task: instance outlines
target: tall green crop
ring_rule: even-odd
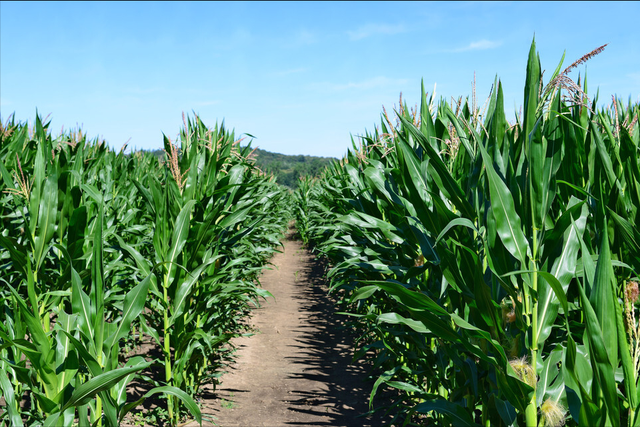
[[[166,162],[162,179],[151,178],[135,183],[145,202],[146,214],[153,218],[153,260],[143,260],[139,253],[129,245],[121,244],[142,272],[151,271],[156,265],[160,272],[159,282],[153,290],[151,306],[155,312],[148,317],[148,331],[162,347],[164,355],[165,382],[195,396],[203,383],[213,381],[223,363],[222,355],[231,339],[245,330],[244,319],[248,313],[251,302],[257,303],[257,298],[271,295],[256,286],[255,279],[279,242],[279,237],[286,226],[286,218],[278,202],[284,199],[284,190],[270,182],[269,178],[260,174],[248,157],[252,149],[239,147],[233,133],[219,127],[210,130],[196,117],[194,121],[185,118],[185,126],[181,133],[179,144],[174,144],[165,137]],[[181,412],[178,399],[168,397],[169,416],[174,425],[179,422]]]
[[[587,102],[586,87],[567,78],[568,70],[603,50],[599,48],[561,72],[561,63],[545,85],[533,43],[527,61],[523,114],[511,125],[504,114],[502,85],[497,78],[484,116],[469,103],[435,105],[423,92],[421,106],[412,111],[401,103],[396,125],[385,114],[379,131],[364,136],[362,145],[350,151],[340,165],[328,170],[318,183],[305,183],[296,197],[306,208],[297,210],[301,233],[335,264],[329,276],[342,304],[354,314],[364,342],[355,355],[375,354],[374,365],[383,372],[373,386],[372,398],[382,383],[398,390],[397,415],[409,423],[425,417],[453,425],[558,425],[562,422],[599,425],[637,425],[637,376],[634,366],[637,324],[635,302],[623,292],[638,278],[638,191],[640,159],[636,104],[625,107],[615,99],[613,109],[596,111],[596,101]]]
[[[232,134],[223,129],[208,130],[199,119],[185,122],[180,149],[167,141],[168,163],[161,163],[148,153],[113,152],[100,140],[89,141],[79,130],[52,138],[47,124],[37,116],[34,127],[9,121],[0,130],[0,314],[0,388],[6,407],[0,417],[13,425],[119,425],[125,415],[142,401],[128,402],[126,389],[136,373],[161,365],[166,372],[166,381],[151,389],[143,399],[159,392],[167,396],[173,425],[188,412],[201,422],[200,411],[194,400],[202,383],[214,381],[229,355],[229,339],[245,330],[245,319],[258,296],[268,296],[253,282],[278,244],[288,217],[280,206],[288,194],[263,174],[247,159],[250,149],[238,147]],[[165,354],[164,361],[146,360],[139,355],[122,362],[124,341],[131,342],[136,330],[154,338]]]
[[[126,405],[126,386],[137,372],[153,364],[140,357],[130,359],[123,367],[118,360],[121,339],[129,334],[131,324],[143,310],[151,276],[118,288],[117,275],[120,269],[116,258],[105,254],[104,242],[113,231],[110,221],[117,198],[113,195],[115,184],[110,173],[123,156],[111,156],[103,144],[89,143],[81,133],[63,135],[54,140],[47,129],[48,125],[37,116],[34,128],[9,122],[3,127],[0,148],[2,183],[2,234],[0,238],[3,266],[0,278],[4,284],[1,296],[3,324],[0,328],[3,379],[0,384],[7,407],[6,415],[14,426],[39,422],[48,425],[71,425],[77,418],[79,425],[117,425],[132,407]],[[178,390],[163,390],[185,399],[198,418],[199,411],[194,402]],[[21,414],[20,403],[25,396],[31,396],[31,412]],[[99,180],[92,179],[94,174],[100,174]],[[112,298],[120,290],[121,298]]]

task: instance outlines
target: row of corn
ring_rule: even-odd
[[[254,166],[249,147],[243,147],[223,125],[207,128],[198,117],[184,119],[184,127],[175,143],[164,136],[165,159],[161,161],[147,152],[115,152],[99,139],[90,140],[79,130],[52,137],[48,123],[37,117],[33,126],[10,119],[0,129],[0,384],[2,399],[0,424],[15,426],[116,426],[148,396],[166,398],[168,424],[176,425],[188,416],[203,420],[196,399],[204,384],[215,383],[233,350],[229,339],[249,331],[246,319],[251,307],[269,293],[258,287],[257,279],[287,226],[289,194]],[[142,354],[125,358],[125,349],[137,348],[143,340],[158,350],[156,360]],[[150,384],[139,401],[128,400],[127,388],[134,381]]]
[[[412,109],[401,103],[394,118],[384,112],[381,124],[318,180],[305,180],[297,194],[297,223],[302,237],[332,263],[327,277],[342,309],[349,314],[360,337],[353,357],[370,359],[376,373],[371,395],[373,409],[389,411],[398,425],[505,426],[640,426],[640,327],[639,323],[640,229],[640,106],[614,98],[608,108],[597,108],[597,98],[588,100],[586,83],[570,79],[567,73],[601,51],[597,49],[562,70],[562,62],[544,83],[539,56],[533,42],[527,62],[523,110],[511,124],[504,113],[502,85],[497,78],[484,110],[475,105],[475,99],[435,103],[423,90],[421,104]],[[379,400],[382,389],[391,401]]]

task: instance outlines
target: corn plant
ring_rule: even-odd
[[[76,419],[79,425],[119,425],[125,415],[140,402],[126,402],[126,387],[135,374],[155,363],[137,356],[120,365],[120,342],[130,331],[131,324],[143,310],[153,274],[149,274],[138,282],[130,281],[124,289],[118,287],[120,266],[116,255],[105,256],[104,243],[115,228],[104,220],[112,219],[115,186],[109,173],[119,158],[110,154],[103,144],[90,143],[80,134],[63,135],[54,141],[44,124],[38,116],[33,131],[24,125],[7,122],[1,131],[2,219],[3,227],[0,242],[3,266],[0,277],[4,285],[1,296],[3,325],[0,329],[0,354],[3,377],[0,383],[7,409],[5,414],[12,425],[23,425],[23,416],[28,425],[72,425]],[[149,391],[146,397],[159,392],[167,393],[182,399],[197,419],[201,420],[199,408],[188,395],[176,388],[160,387]],[[104,171],[98,184],[84,175],[96,174],[96,167]],[[29,412],[24,413],[22,396],[31,396]],[[120,298],[113,295],[121,290]]]
[[[284,191],[257,170],[249,159],[250,147],[240,147],[233,134],[220,126],[209,130],[197,117],[193,120],[185,118],[179,142],[175,144],[165,137],[166,160],[162,180],[151,178],[134,182],[145,203],[146,213],[152,220],[153,259],[147,260],[134,248],[120,240],[120,245],[134,262],[141,275],[148,274],[156,265],[161,273],[157,285],[152,286],[152,312],[143,326],[162,348],[164,354],[165,384],[177,387],[192,396],[196,395],[202,384],[215,381],[230,349],[229,340],[247,330],[243,319],[248,315],[251,303],[257,304],[257,298],[271,295],[255,285],[255,279],[278,244],[287,219],[277,201],[283,200]],[[170,422],[177,425],[183,413],[178,400],[169,395],[167,404]]]
[[[572,82],[567,72],[604,49],[600,47],[563,70],[561,63],[545,85],[534,42],[528,55],[523,115],[510,125],[504,113],[501,82],[497,79],[485,112],[468,102],[434,104],[423,91],[421,105],[411,109],[401,103],[394,124],[385,112],[379,131],[364,136],[362,146],[356,147],[318,183],[303,185],[297,197],[306,207],[297,211],[302,234],[335,264],[329,275],[333,288],[362,331],[362,343],[355,356],[375,353],[374,366],[383,372],[373,386],[372,398],[383,383],[400,393],[394,406],[398,419],[410,424],[425,417],[453,425],[559,425],[563,423],[603,425],[637,425],[637,376],[634,370],[637,323],[632,289],[638,278],[638,167],[640,163],[637,120],[638,106],[623,107],[616,99],[610,111],[596,111],[596,100],[588,103],[586,85]]]

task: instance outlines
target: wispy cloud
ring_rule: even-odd
[[[476,41],[474,41],[463,47],[447,50],[450,52],[462,52],[482,50],[493,49],[498,47],[502,45],[502,41],[494,41],[483,39]]]
[[[350,40],[354,41],[359,40],[370,37],[376,35],[392,35],[406,32],[407,30],[404,25],[400,24],[393,25],[385,24],[367,24],[360,27],[355,30],[347,31]]]
[[[316,83],[314,86],[327,90],[336,91],[341,91],[353,89],[363,90],[393,86],[401,86],[408,83],[408,79],[393,79],[383,76],[380,76],[361,81],[344,83],[339,84],[333,83]]]

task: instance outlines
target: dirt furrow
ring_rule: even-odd
[[[340,327],[341,316],[334,314],[335,308],[327,296],[323,282],[321,268],[314,259],[290,233],[284,241],[284,251],[273,258],[273,269],[264,272],[261,281],[263,287],[271,292],[275,298],[264,302],[261,308],[256,309],[252,321],[258,331],[255,335],[238,339],[234,343],[238,346],[237,361],[223,377],[212,401],[205,401],[203,413],[214,417],[215,424],[224,427],[243,426],[370,426],[383,424],[381,420],[359,417],[368,410],[368,394],[372,383],[365,382],[367,369],[359,364],[351,364],[352,340]]]

